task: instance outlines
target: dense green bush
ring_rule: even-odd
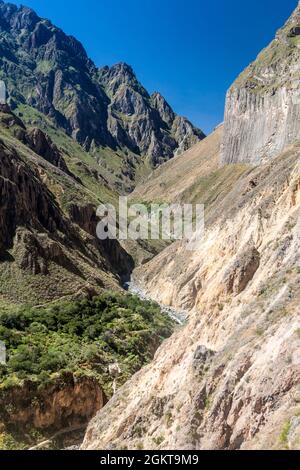
[[[25,307],[13,312],[0,312],[0,339],[6,344],[8,357],[7,366],[0,368],[0,387],[26,378],[44,383],[52,378],[53,374],[67,369],[77,373],[91,373],[97,376],[108,394],[109,394],[112,380],[108,373],[109,364],[119,362],[121,369],[119,384],[123,382],[149,360],[162,340],[172,334],[173,322],[154,303],[142,301],[135,296],[110,293],[106,293],[91,300],[60,304],[46,308],[35,308]]]

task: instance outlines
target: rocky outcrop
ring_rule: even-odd
[[[211,350],[202,345],[198,346],[194,354],[193,359],[193,367],[196,372],[197,370],[197,373],[201,374],[205,373],[208,369],[215,353]]]
[[[9,428],[18,429],[24,431],[32,429],[41,430],[49,432],[53,432],[79,425],[84,425],[104,406],[107,401],[105,394],[102,389],[97,380],[86,376],[76,377],[71,373],[65,373],[50,384],[38,387],[34,382],[27,381],[21,386],[13,387],[7,390],[0,390],[0,416],[1,424]]]
[[[74,177],[70,171],[69,171],[64,159],[57,147],[51,140],[49,136],[47,135],[41,130],[37,128],[34,128],[27,132],[25,140],[29,147],[37,154],[44,158],[50,163],[56,166],[67,174]]]
[[[288,145],[300,138],[300,100],[299,89],[300,37],[298,33],[300,25],[300,6],[298,6],[294,13],[282,29],[278,31],[275,39],[239,77],[228,91],[226,102],[223,147],[221,158],[223,164],[241,162],[247,162],[255,165],[277,156]]]
[[[51,189],[58,175],[62,191],[67,192],[70,184],[80,190],[81,186],[75,179],[51,163],[43,169],[44,157],[40,157],[32,151],[28,154],[28,146],[22,147],[19,141],[10,139],[5,143],[0,141],[0,193],[1,197],[0,218],[1,223],[0,234],[0,272],[2,297],[15,302],[37,302],[48,301],[68,296],[69,298],[100,293],[105,287],[118,289],[121,282],[120,276],[125,276],[132,270],[133,262],[131,258],[120,245],[117,240],[102,242],[96,238],[96,205],[90,204],[81,207],[69,202],[69,217],[63,210]],[[17,128],[23,132],[23,137],[27,135],[27,129],[20,126]],[[49,158],[54,159],[57,155],[54,148],[53,155],[49,150]],[[15,282],[16,276],[20,282]]]
[[[131,67],[124,63],[120,63],[110,68],[106,67],[99,71],[100,81],[103,85],[111,101],[108,110],[108,129],[121,147],[124,143],[135,153],[148,156],[154,166],[185,150],[205,137],[202,131],[198,130],[186,119],[177,116],[163,97],[159,93],[155,93],[150,97],[148,93],[138,81]]]
[[[168,104],[164,98],[159,92],[156,92],[151,95],[151,99],[152,105],[158,112],[160,117],[166,124],[169,128],[171,128],[173,124],[176,117],[176,116],[169,104]]]
[[[17,152],[0,143],[0,151],[1,159],[0,172],[1,176],[0,181],[1,205],[0,218],[1,222],[0,239],[0,246],[8,248],[11,246],[16,230],[17,226],[27,224],[33,228],[51,233],[53,233],[57,230],[68,231],[68,223],[62,215],[52,195],[41,183],[38,176],[22,161]]]
[[[258,251],[255,247],[247,246],[242,252],[237,254],[235,258],[227,269],[224,275],[224,284],[225,292],[230,293],[234,293],[239,294],[246,288],[248,284],[253,278],[256,272],[259,267],[260,261],[260,256]]]
[[[21,269],[34,275],[41,274],[45,275],[49,274],[48,264],[52,261],[61,266],[66,267],[71,264],[64,252],[60,244],[56,242],[34,234],[28,231],[22,231],[16,233],[16,242],[19,247],[21,254],[19,265]]]
[[[178,144],[178,147],[174,155],[180,155],[190,148],[191,148],[201,140],[205,138],[204,132],[196,130],[195,129],[191,122],[184,118],[177,115],[174,120],[172,125],[171,132]]]
[[[300,417],[298,416],[293,416],[290,420],[288,424],[287,437],[287,447],[292,450],[296,450],[300,448]]]
[[[103,256],[107,261],[111,268],[111,270],[117,273],[124,279],[128,279],[134,267],[134,263],[132,258],[120,244],[117,240],[109,239],[102,241],[95,238],[94,243]],[[81,206],[70,204],[69,208],[69,212],[71,220],[81,227],[84,231],[88,233],[93,237],[95,237],[98,220],[96,214],[97,208],[91,204],[85,206]]]
[[[7,105],[0,105],[0,126],[5,129],[10,129],[14,137],[47,161],[61,170],[68,175],[80,182],[78,178],[73,174],[69,170],[61,152],[48,135],[38,128],[33,128],[27,129],[22,120],[12,112],[11,108]]]

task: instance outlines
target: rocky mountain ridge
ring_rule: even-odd
[[[102,243],[95,238],[95,208],[98,202],[114,201],[118,194],[112,190],[108,177],[113,163],[120,177],[134,180],[141,156],[150,169],[166,160],[132,195],[133,199],[148,203],[166,197],[168,202],[206,203],[206,231],[198,249],[189,252],[184,241],[175,242],[133,271],[134,280],[146,295],[165,305],[190,312],[188,322],[177,330],[158,350],[152,362],[131,378],[102,409],[106,398],[96,382],[84,381],[82,388],[70,377],[69,386],[61,394],[55,384],[49,397],[40,392],[38,398],[49,415],[49,423],[61,427],[66,420],[76,424],[101,410],[88,426],[82,449],[251,449],[300,449],[300,321],[299,317],[300,237],[300,181],[297,88],[299,7],[273,43],[245,73],[241,75],[228,94],[225,124],[203,141],[188,122],[177,117],[160,94],[148,95],[126,63],[97,70],[79,43],[30,10],[0,2],[1,73],[8,78],[11,107],[0,108],[0,188],[2,204],[0,208],[0,300],[2,305],[32,303],[47,310],[49,303],[92,296],[104,290],[119,290],[124,276],[132,271],[134,262],[117,241]],[[29,388],[24,404],[32,403],[31,409],[11,415],[19,423],[26,420],[43,428],[45,418],[32,398],[37,390]],[[108,328],[105,337],[117,351],[125,345],[136,345],[126,333],[121,339]],[[114,305],[108,324],[116,320],[116,332],[123,323],[124,305]],[[97,330],[88,325],[92,311],[77,321],[87,323],[87,335],[98,342]],[[196,138],[196,145],[181,156],[170,159],[179,149],[186,149]],[[46,331],[33,322],[27,334]],[[19,387],[12,389],[12,401],[21,400]],[[130,327],[133,321],[131,307],[126,310]],[[148,316],[148,312],[138,305],[137,310]],[[104,312],[100,301],[99,311],[100,321]],[[79,325],[71,324],[73,333]],[[156,331],[149,330],[154,339]]]
[[[49,21],[38,17],[34,11],[26,7],[21,7],[1,1],[0,6],[0,76],[7,84],[10,106],[14,108],[21,104],[27,104],[53,120],[57,126],[73,137],[101,163],[103,162],[102,148],[107,148],[114,152],[118,149],[122,156],[121,171],[134,180],[134,168],[140,164],[142,159],[146,158],[149,166],[155,166],[164,161],[185,150],[204,137],[203,133],[192,125],[187,119],[176,116],[164,99],[151,97],[138,81],[131,67],[123,63],[98,69],[88,57],[82,45],[73,36],[68,36]],[[160,113],[162,108],[168,109],[169,119],[164,120]],[[115,166],[109,159],[104,162],[111,168]]]
[[[189,322],[161,346],[152,363],[133,377],[91,422],[86,433],[82,449],[113,449],[126,447],[132,449],[196,450],[281,449],[299,449],[300,443],[299,397],[300,377],[299,258],[300,183],[299,142],[271,162],[245,172],[222,199],[216,197],[209,207],[204,238],[196,251],[187,251],[185,241],[174,243],[149,262],[134,271],[134,279],[149,296],[163,304],[190,311]]]

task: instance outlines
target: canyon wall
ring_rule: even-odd
[[[255,165],[278,155],[288,145],[300,138],[300,44],[300,7],[299,5],[283,28],[279,30],[271,44],[259,54],[256,60],[241,74],[228,91],[226,101],[224,132],[221,160],[223,164],[242,162],[250,163]]]
[[[189,251],[184,240],[175,242],[149,262],[134,271],[134,278],[147,295],[160,302],[189,312],[188,322],[160,347],[152,363],[133,377],[94,418],[88,427],[82,449],[134,449],[197,450],[300,449],[300,288],[300,144],[299,72],[300,10],[299,5],[290,19],[278,33],[275,40],[241,75],[228,92],[223,139],[221,149],[221,163],[227,165],[212,172],[213,178],[199,171],[200,179],[193,181],[189,193],[192,202],[206,202],[205,235],[195,250]],[[166,182],[173,200],[181,200],[180,185],[176,194],[176,177],[172,186],[170,177],[177,168],[176,158],[154,174],[158,193]],[[236,174],[237,167],[240,171],[232,186],[219,173]],[[152,182],[145,185],[156,195]],[[145,188],[137,189],[134,194],[145,194]],[[199,166],[203,163],[199,147]]]
[[[20,119],[6,107],[0,107],[0,193],[2,203],[0,209],[0,290],[1,300],[17,303],[33,303],[37,304],[61,298],[77,298],[87,294],[91,296],[111,288],[118,289],[121,282],[120,277],[127,275],[132,269],[133,261],[117,240],[99,241],[96,236],[97,216],[96,218],[97,197],[82,184],[81,180],[70,172],[61,151],[54,145],[50,137],[37,129],[28,130]]]
[[[247,172],[221,202],[217,200],[210,210],[204,238],[195,252],[187,250],[184,242],[174,243],[151,261],[135,271],[134,275],[148,295],[165,304],[190,311],[189,322],[162,345],[151,364],[134,376],[89,424],[82,449],[220,449],[298,449],[300,445],[300,355],[300,322],[299,313],[300,291],[300,182],[299,145],[295,145],[269,163]]]
[[[35,429],[54,432],[62,429],[80,425],[85,425],[106,403],[107,399],[101,387],[95,378],[84,376],[80,377],[76,377],[71,373],[66,373],[51,383],[41,386],[28,380],[21,386],[12,387],[6,390],[3,387],[0,392],[0,410],[1,426],[10,426],[24,430]]]

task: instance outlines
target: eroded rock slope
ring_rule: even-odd
[[[225,128],[222,155],[222,163],[246,162],[256,164],[278,155],[288,145],[300,138],[300,97],[299,93],[300,75],[300,5],[296,9],[283,28],[277,32],[276,37],[268,47],[261,52],[257,58],[238,78],[229,90],[227,95],[225,115]]]
[[[300,186],[299,145],[295,145],[272,162],[249,172],[239,180],[222,202],[218,201],[209,215],[205,237],[198,250],[193,252],[187,251],[183,243],[175,243],[134,274],[151,296],[164,303],[191,311],[188,325],[176,333],[162,345],[151,365],[144,369],[126,384],[90,424],[83,445],[84,449],[108,448],[217,449],[299,448],[300,326],[299,309],[300,293],[299,289],[300,271],[299,245],[300,241]]]
[[[100,242],[96,237],[97,218],[95,214],[98,201],[95,194],[91,194],[78,178],[68,168],[63,155],[47,135],[37,129],[27,129],[22,122],[6,107],[0,109],[0,191],[1,197],[0,218],[1,222],[0,237],[0,301],[20,304],[28,302],[36,303],[99,293],[105,288],[118,288],[121,283],[121,276],[132,269],[132,260],[116,241]]]

